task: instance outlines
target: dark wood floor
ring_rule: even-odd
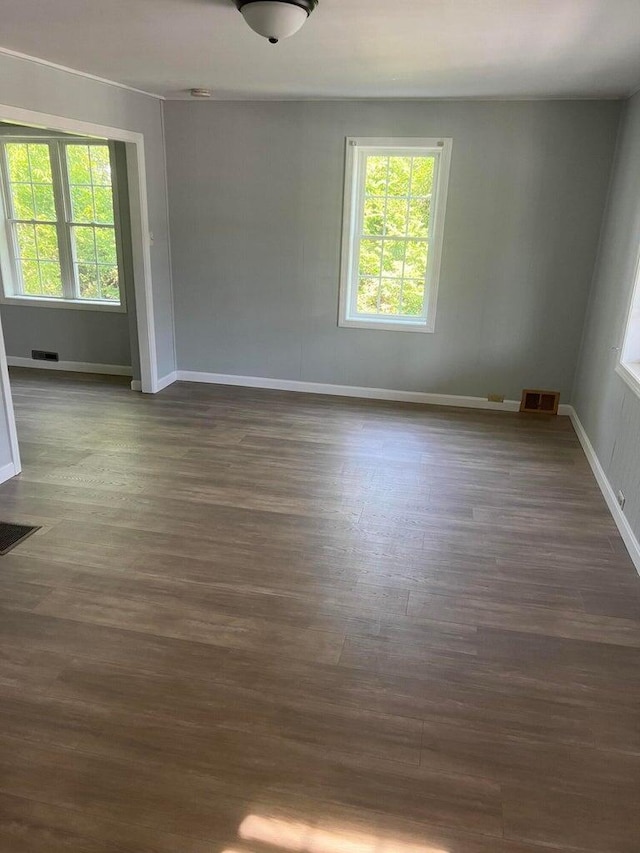
[[[640,581],[617,533],[568,420],[385,404],[192,385],[174,385],[155,398],[133,393],[120,381],[14,371],[12,378],[24,464],[22,477],[0,487],[0,519],[41,524],[43,529],[0,561],[0,853],[550,853],[637,853],[640,849]]]

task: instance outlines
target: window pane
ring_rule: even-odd
[[[382,276],[396,277],[401,278],[403,274],[403,269],[405,254],[405,241],[393,240],[385,240],[383,253]]]
[[[388,168],[389,157],[384,156],[368,156],[366,164],[365,195],[382,196],[386,195],[387,188]]]
[[[94,222],[95,218],[92,188],[83,186],[71,186],[70,190],[72,209],[72,218],[74,222]]]
[[[413,157],[413,171],[411,185],[411,196],[425,196],[431,194],[433,185],[433,179],[435,164],[435,157]]]
[[[96,228],[95,235],[97,251],[97,259],[99,263],[113,266],[117,265],[117,257],[115,235],[115,230],[108,228]]]
[[[32,218],[51,222],[55,222],[57,218],[56,216],[53,186],[44,184],[35,184],[33,188],[35,204],[35,216]]]
[[[382,235],[384,232],[384,221],[385,203],[384,199],[372,198],[365,199],[363,222],[363,234],[368,235]]]
[[[107,145],[89,145],[91,166],[92,182],[95,186],[104,186],[111,187],[112,182],[109,150]]]
[[[406,200],[402,199],[389,199],[387,203],[386,224],[386,234],[393,236],[404,236],[407,231],[407,210],[408,204]]]
[[[419,316],[423,313],[425,284],[423,280],[417,280],[405,279],[403,283],[403,288],[401,309],[402,315]]]
[[[424,280],[426,276],[428,253],[428,246],[427,242],[411,241],[406,242],[406,253],[404,271],[404,276],[408,278]]]
[[[18,246],[18,257],[26,259],[37,259],[37,248],[35,232],[35,226],[28,224],[15,224]]]
[[[94,235],[95,231],[94,227],[73,227],[72,234],[75,246],[75,256],[78,263],[84,263],[95,264],[96,260],[96,251]]]
[[[59,259],[57,230],[55,225],[16,223],[15,228],[18,252],[17,263],[21,272],[22,292],[27,295],[53,297],[63,297],[63,288],[61,270]]]
[[[15,182],[31,182],[30,172],[28,153],[28,147],[26,143],[10,143],[6,145],[10,181]]]
[[[383,241],[375,239],[365,239],[361,240],[359,271],[359,275],[379,277],[381,272],[381,261]]]
[[[114,224],[112,181],[109,150],[107,145],[74,145],[65,145],[69,178],[73,222],[98,222],[106,224]]]
[[[77,269],[80,297],[88,299],[96,299],[100,298],[100,291],[98,269],[96,265],[82,264],[78,264]]]
[[[41,143],[9,143],[6,147],[14,219],[35,219],[52,222],[56,220],[49,145]]]
[[[399,196],[408,197],[410,189],[411,163],[412,158],[410,157],[393,156],[389,158],[389,171],[388,192],[390,196]]]
[[[20,262],[20,266],[22,275],[23,288],[23,292],[28,295],[41,295],[41,288],[38,261],[25,260]]]
[[[102,299],[110,300],[119,303],[120,299],[119,288],[119,279],[117,266],[107,266],[101,265],[99,268],[100,290]]]
[[[80,298],[108,300],[120,305],[119,274],[118,270],[115,232],[113,228],[86,226],[75,226],[72,231],[76,264],[76,271]]]
[[[402,285],[402,279],[382,279],[380,298],[379,313],[386,315],[398,315],[400,312],[400,308]]]
[[[30,144],[28,146],[29,159],[31,172],[31,181],[35,183],[39,183],[52,184],[52,179],[50,153],[48,144]]]
[[[52,260],[57,261],[59,257],[57,233],[56,227],[52,225],[36,225],[35,230],[38,256],[40,260]]]
[[[19,219],[30,220],[36,218],[34,204],[32,185],[21,183],[11,185],[11,190],[14,218]]]
[[[113,224],[114,220],[113,201],[111,187],[95,187],[94,192],[95,216],[95,222],[107,224]]]
[[[57,231],[54,225],[35,225],[19,223],[15,225],[17,237],[19,258],[47,260],[59,262]]]
[[[380,280],[376,278],[360,277],[359,282],[357,296],[357,311],[363,313],[376,314],[378,311],[378,295],[380,287]]]
[[[427,237],[428,233],[431,205],[431,198],[411,200],[409,209],[408,232],[410,236],[419,237]]]
[[[23,294],[33,296],[42,296],[54,298],[59,298],[63,296],[63,288],[59,263],[51,261],[19,260],[19,265],[21,270],[23,287]]]
[[[67,145],[66,150],[69,181],[70,185],[91,185],[91,173],[89,153],[89,146],[84,145]]]
[[[63,290],[60,267],[56,262],[40,262],[40,270],[42,290],[42,294],[48,296],[59,297],[63,297]]]

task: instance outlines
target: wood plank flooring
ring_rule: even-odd
[[[42,525],[42,530],[0,560],[0,853],[615,853],[640,852],[640,583],[567,419],[362,402],[273,392],[178,384],[152,398],[130,392],[123,380],[14,370],[11,375],[25,472],[0,488],[0,519]]]

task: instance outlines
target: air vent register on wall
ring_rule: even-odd
[[[57,352],[36,350],[32,350],[31,355],[33,360],[52,361],[59,362],[59,356]]]
[[[522,393],[520,412],[557,415],[558,411],[560,396],[560,392],[525,389]]]

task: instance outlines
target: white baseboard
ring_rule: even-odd
[[[140,392],[142,389],[142,385],[141,380],[132,380],[130,384],[131,384],[131,390]]]
[[[615,491],[610,482],[597,456],[589,438],[578,416],[573,407],[569,405],[570,411],[569,415],[576,433],[598,484],[632,560],[640,575],[640,543],[618,503]]]
[[[14,477],[19,472],[17,472],[13,463],[8,463],[0,468],[0,484],[1,484]]]
[[[290,391],[294,392],[391,401],[513,412],[519,411],[520,401],[506,400],[501,403],[491,402],[484,398],[467,396],[429,393],[356,386],[351,386],[237,375],[178,370],[175,375],[174,380],[182,381]],[[569,414],[568,410],[570,406],[562,406],[559,414]]]
[[[7,362],[9,366],[60,371],[125,376],[132,376],[132,366],[102,364],[68,361],[60,361],[56,362],[35,360],[30,358],[7,356]]]
[[[155,391],[156,392],[162,391],[164,389],[175,382],[177,378],[177,372],[174,371],[158,379],[156,384]]]

